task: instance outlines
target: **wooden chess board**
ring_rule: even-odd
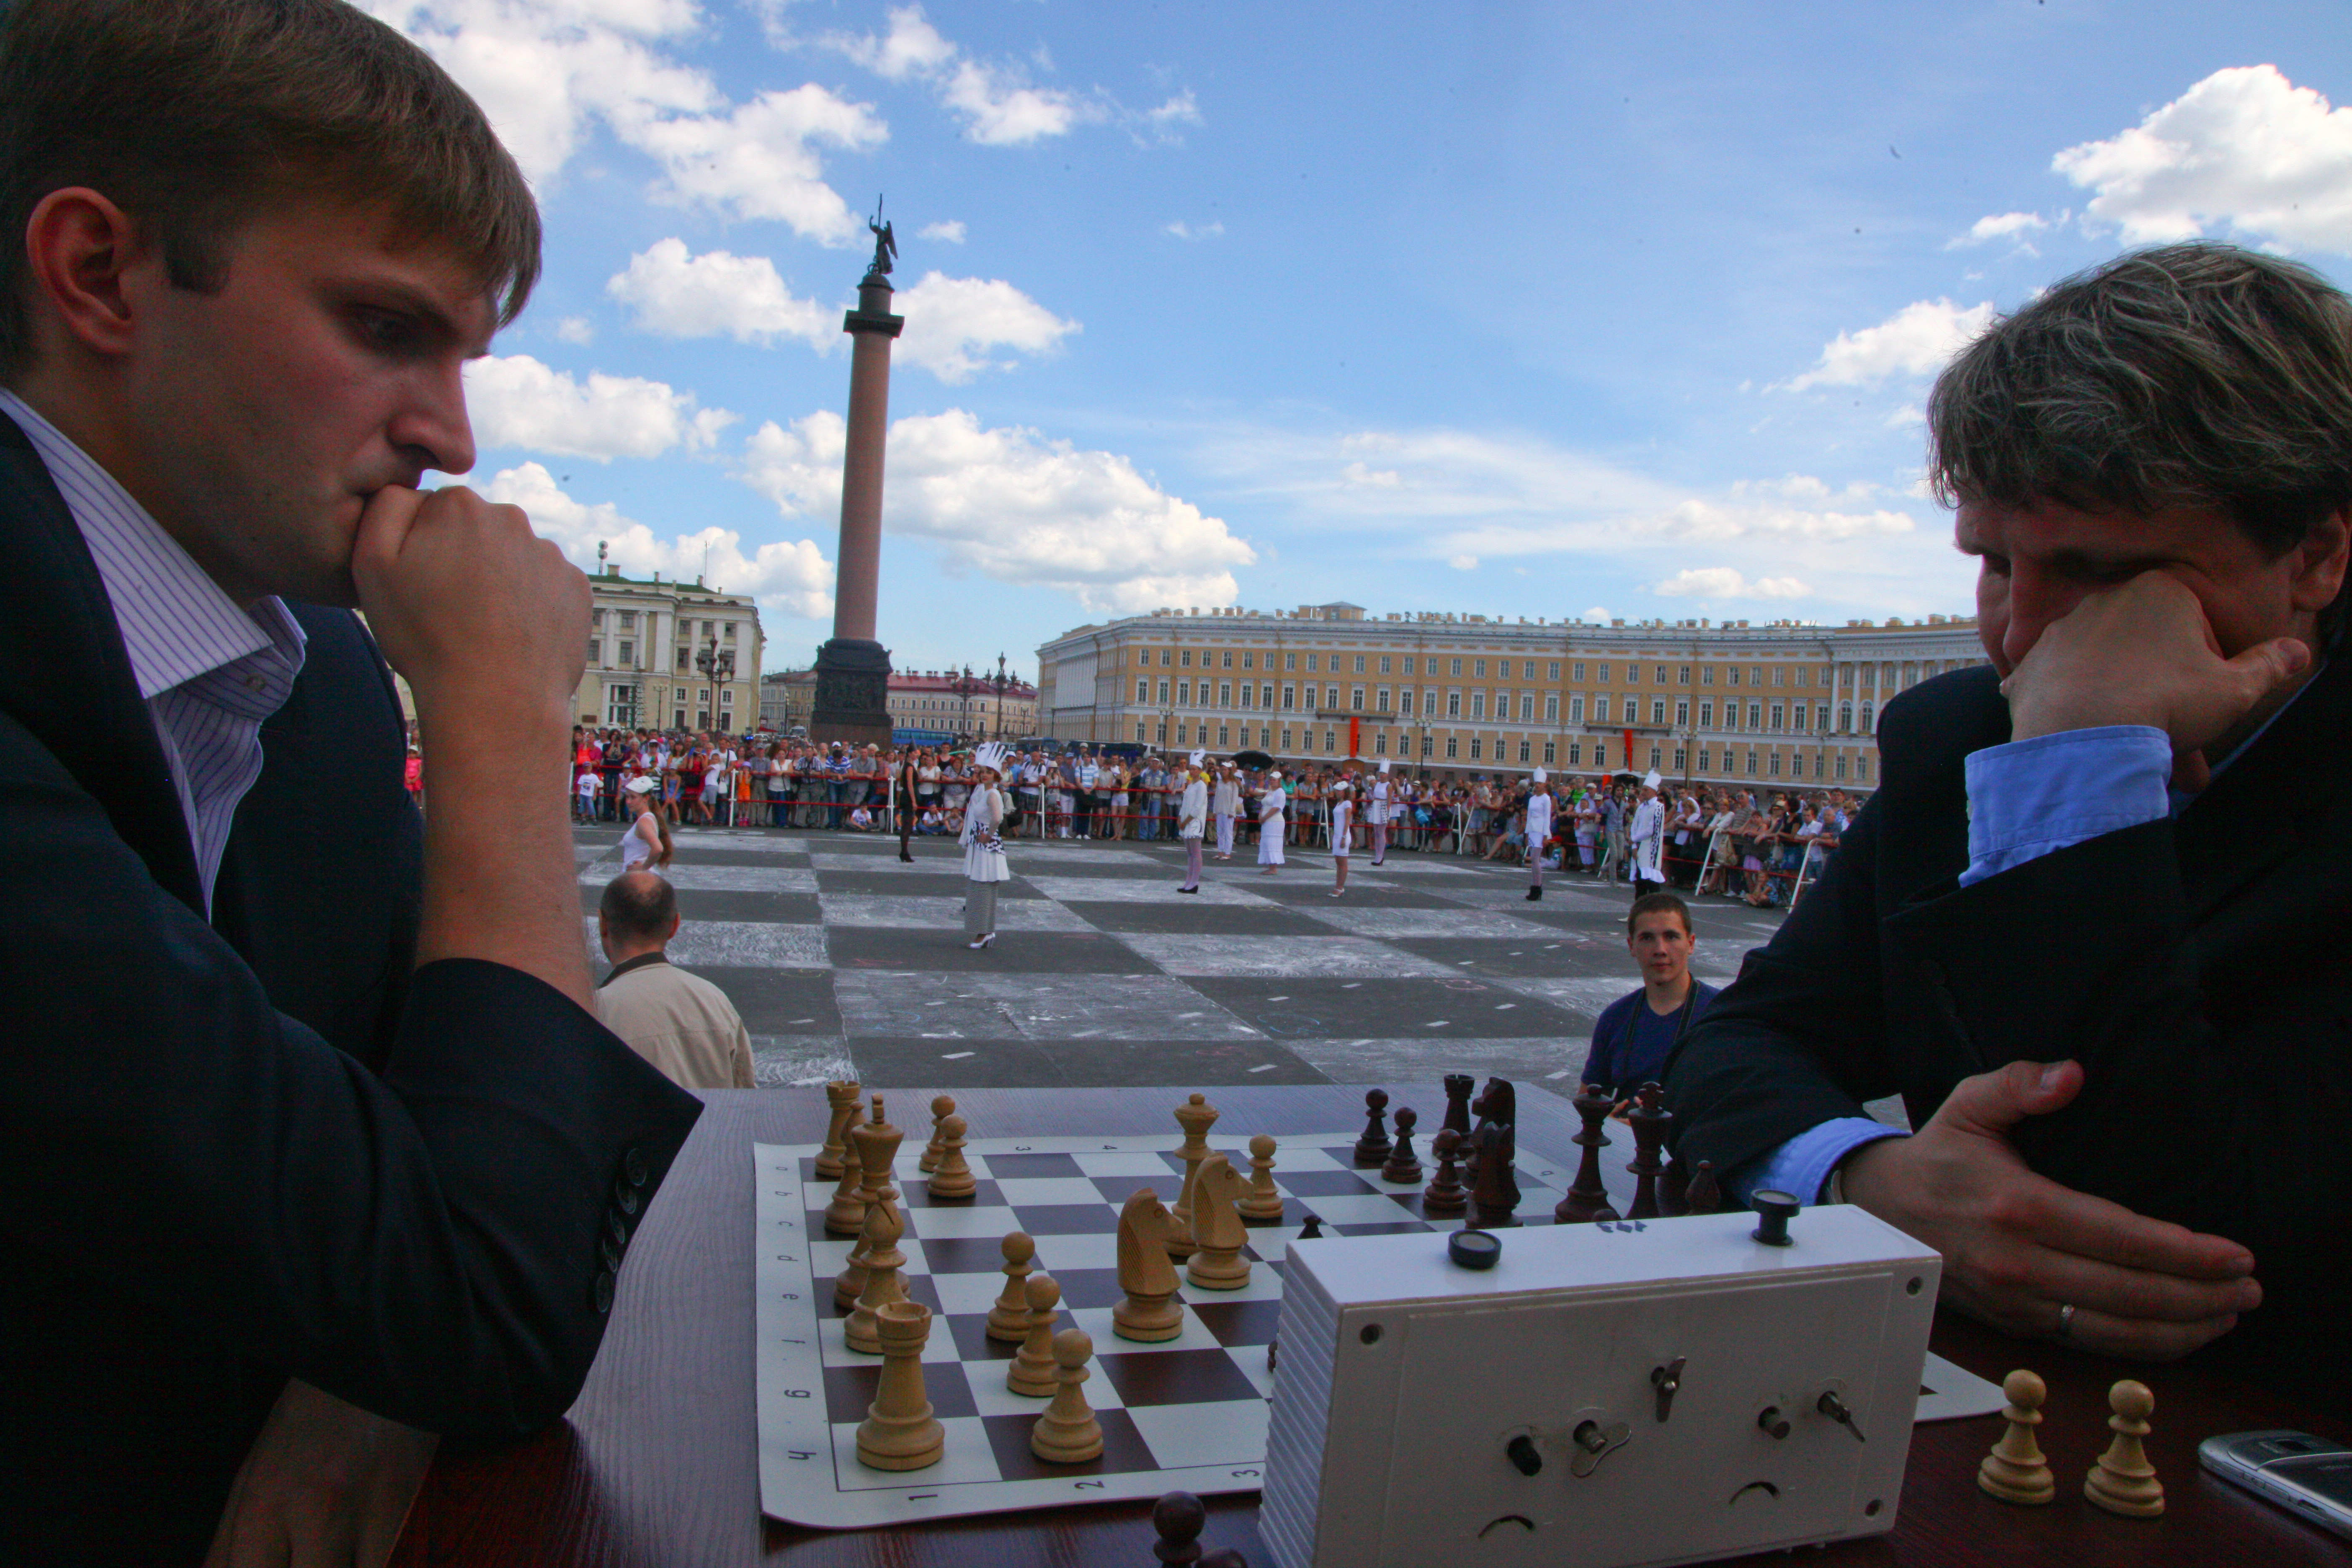
[[[910,1137],[898,1160],[907,1294],[934,1313],[923,1360],[927,1395],[947,1433],[944,1459],[923,1471],[883,1473],[858,1463],[855,1435],[879,1383],[880,1358],[849,1349],[833,1287],[855,1243],[825,1235],[822,1215],[836,1184],[814,1173],[819,1145],[755,1144],[756,1360],[761,1511],[801,1525],[845,1529],[1185,1491],[1210,1494],[1260,1490],[1273,1373],[1265,1363],[1280,1314],[1284,1248],[1313,1213],[1327,1237],[1454,1230],[1464,1215],[1423,1216],[1421,1183],[1393,1184],[1352,1167],[1353,1131],[1278,1136],[1274,1179],[1286,1202],[1280,1222],[1249,1222],[1252,1280],[1240,1291],[1209,1291],[1181,1283],[1187,1321],[1181,1338],[1148,1345],[1115,1335],[1117,1222],[1124,1201],[1145,1185],[1173,1204],[1183,1178],[1174,1135],[972,1139],[964,1151],[979,1186],[970,1200],[934,1204],[913,1168],[922,1142]],[[1016,1229],[1035,1238],[1035,1265],[1062,1287],[1061,1323],[1090,1334],[1096,1352],[1084,1390],[1104,1430],[1104,1455],[1080,1466],[1050,1465],[1031,1454],[1030,1433],[1046,1401],[1010,1394],[1004,1376],[1015,1347],[985,1338],[986,1313],[1003,1288],[1002,1239]],[[1523,1154],[1521,1224],[1548,1225],[1574,1173]],[[1210,1138],[1245,1172],[1247,1139]]]

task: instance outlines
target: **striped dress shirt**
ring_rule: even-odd
[[[282,601],[273,595],[241,608],[122,486],[67,437],[10,391],[0,387],[0,412],[22,427],[61,493],[101,576],[142,699],[147,702],[193,845],[207,912],[237,806],[262,770],[261,725],[284,704],[302,667],[306,638]]]

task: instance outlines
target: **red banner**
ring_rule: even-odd
[[[1352,758],[1360,756],[1360,741],[1361,721],[1360,717],[1350,717],[1349,723],[1349,735],[1348,756]]]
[[[1634,731],[1628,727],[1622,731],[1623,742],[1623,770],[1631,772],[1633,768]]]

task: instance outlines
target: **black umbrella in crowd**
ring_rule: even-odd
[[[1240,766],[1251,770],[1263,770],[1271,768],[1275,762],[1274,757],[1265,752],[1254,749],[1246,749],[1234,753],[1234,761]]]

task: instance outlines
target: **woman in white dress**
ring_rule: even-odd
[[[1286,827],[1287,795],[1283,786],[1283,776],[1279,771],[1269,772],[1258,803],[1259,837],[1258,862],[1263,868],[1261,874],[1273,875],[1285,863],[1283,847]]]
[[[1335,885],[1330,897],[1343,896],[1350,863],[1354,813],[1351,782],[1344,778],[1330,785],[1331,805],[1329,827],[1330,849],[1335,867]]]
[[[623,873],[639,869],[667,870],[672,858],[673,847],[667,823],[653,805],[658,788],[651,777],[641,775],[627,782],[623,794],[633,819],[619,843]]]
[[[1185,847],[1187,858],[1187,879],[1178,890],[1182,893],[1198,894],[1202,868],[1202,842],[1210,797],[1202,765],[1204,753],[1194,752],[1188,762],[1178,814],[1178,835]],[[1230,818],[1226,818],[1223,832],[1230,836]]]
[[[973,757],[971,781],[959,840],[964,848],[967,881],[966,925],[971,951],[984,950],[994,941],[997,886],[1011,877],[1000,834],[1005,808],[996,784],[1001,778],[1006,747],[992,742],[978,748]]]

